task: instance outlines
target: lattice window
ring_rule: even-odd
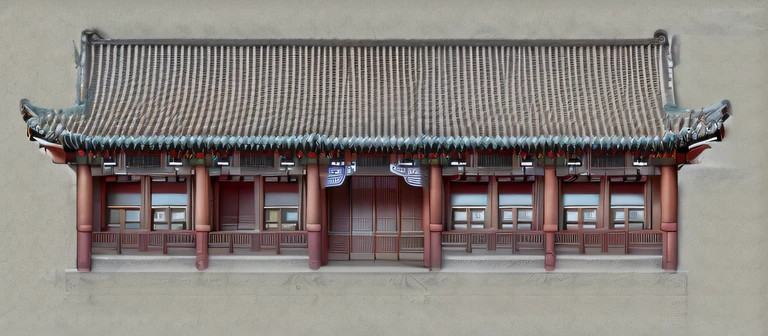
[[[160,155],[126,155],[126,168],[149,169],[161,169],[161,160]]]
[[[274,163],[274,156],[268,155],[256,155],[252,156],[240,156],[240,166],[243,167],[269,168],[273,168],[275,164]]]
[[[495,155],[479,155],[478,160],[477,167],[512,167],[512,156]]]
[[[359,167],[378,167],[389,166],[390,161],[388,156],[358,156],[356,160],[356,165]]]
[[[592,156],[591,163],[592,167],[617,168],[625,167],[626,163],[626,158],[623,156]]]

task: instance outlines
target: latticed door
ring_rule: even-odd
[[[400,230],[398,200],[398,193],[399,178],[394,176],[375,177],[371,176],[353,176],[343,186],[330,188],[329,199],[330,216],[329,221],[329,254],[332,259],[346,259],[365,260],[380,259],[397,260],[400,247]]]

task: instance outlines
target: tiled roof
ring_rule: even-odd
[[[716,134],[730,111],[726,101],[698,111],[677,109],[673,104],[667,61],[669,47],[665,36],[643,40],[595,41],[243,41],[104,40],[87,34],[82,82],[87,90],[77,107],[61,110],[42,109],[22,100],[22,111],[32,134],[70,149],[111,149],[120,147],[205,148],[235,147],[248,150],[275,146],[313,150],[337,149],[433,151],[459,149],[542,149],[557,147],[617,147],[627,149],[670,150]]]

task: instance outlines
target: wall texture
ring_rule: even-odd
[[[545,334],[768,335],[768,274],[765,254],[768,237],[766,195],[766,153],[757,146],[763,141],[768,103],[768,5],[763,1],[646,1],[627,5],[605,0],[590,0],[577,5],[569,1],[372,1],[190,1],[65,1],[57,2],[2,0],[0,4],[0,151],[0,227],[4,238],[0,244],[0,334],[7,335],[188,334],[394,334]],[[65,166],[55,165],[28,140],[17,107],[21,97],[43,107],[67,107],[74,103],[76,75],[72,44],[85,28],[98,29],[106,38],[577,38],[650,37],[656,29],[664,28],[681,42],[675,72],[678,105],[697,108],[730,98],[735,115],[727,124],[727,141],[715,144],[700,166],[684,167],[680,175],[680,274],[356,274],[352,273],[296,274],[97,274],[65,276],[64,270],[75,266],[75,173]],[[498,293],[482,287],[494,285]]]

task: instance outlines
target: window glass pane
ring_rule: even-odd
[[[530,209],[518,209],[518,221],[528,221],[532,220],[532,210]]]
[[[140,223],[136,222],[130,222],[132,223],[126,222],[125,225],[125,229],[130,230],[140,229]]]
[[[467,215],[466,211],[458,210],[460,211],[454,211],[454,216],[453,220],[456,221],[467,221]]]
[[[278,228],[278,224],[275,222],[271,223],[266,223],[265,225],[265,229],[268,230],[277,230]]]
[[[578,220],[578,211],[576,210],[567,210],[566,213],[566,221],[571,222],[577,222]]]
[[[173,205],[187,205],[187,194],[171,194],[161,193],[155,194],[153,193],[151,198],[152,198],[151,202],[152,206]]]
[[[474,229],[482,229],[484,228],[484,224],[471,224],[471,228]]]
[[[514,225],[512,224],[502,224],[501,227],[503,229],[514,229]]]
[[[643,228],[643,223],[629,223],[629,230],[642,230]]]
[[[487,194],[451,194],[451,204],[454,206],[483,206],[487,205],[487,201],[488,197]]]
[[[140,221],[140,211],[138,210],[126,210],[126,221],[129,221],[136,222]]]
[[[596,224],[583,224],[583,229],[594,229],[596,228]]]
[[[624,224],[622,221],[621,223],[617,223],[613,224],[612,228],[613,227],[615,229],[624,229]]]
[[[172,223],[171,226],[171,230],[183,230],[185,225],[184,223]]]
[[[298,220],[298,211],[296,210],[290,209],[284,209],[283,212],[283,219],[281,219],[285,222],[297,222]]]
[[[456,224],[452,227],[454,227],[454,229],[459,230],[465,230],[467,229],[467,225],[465,224]]]
[[[623,209],[618,209],[614,210],[614,220],[624,222],[625,218],[624,214],[625,214]]]
[[[182,222],[186,221],[186,213],[184,209],[172,209],[171,212],[171,220],[175,222]]]
[[[169,230],[169,225],[167,224],[153,224],[153,230]]]
[[[499,194],[499,206],[514,206],[516,205],[521,206],[532,206],[532,195],[528,194]]]
[[[474,222],[484,222],[484,210],[471,210],[471,214],[472,216],[471,221]]]
[[[138,193],[111,193],[107,195],[107,205],[112,206],[141,206],[141,195]]]
[[[154,209],[152,210],[153,216],[153,222],[166,222],[168,221],[167,214],[167,209]]]
[[[529,223],[518,223],[518,230],[531,230],[531,224]]]
[[[502,210],[501,213],[501,220],[504,221],[513,221],[513,211],[511,210]]]
[[[566,227],[567,230],[578,230],[578,224],[567,224]]]
[[[643,221],[644,219],[644,211],[642,210],[629,210],[629,220],[634,221]]]
[[[612,194],[610,198],[611,206],[640,206],[644,205],[644,194]]]
[[[586,222],[596,221],[596,210],[592,209],[584,209],[583,212],[583,220]]]
[[[264,202],[265,206],[299,206],[299,193],[279,193],[271,192],[265,194]]]
[[[283,223],[282,226],[282,230],[298,230],[298,225],[295,223]]]
[[[266,221],[271,222],[277,222],[280,216],[280,210],[278,209],[268,209],[266,213],[267,213],[266,217]]]
[[[599,194],[564,194],[563,197],[563,205],[566,206],[590,206],[588,205],[597,206],[599,203]]]
[[[119,224],[120,222],[120,212],[122,211],[115,209],[110,209],[109,212],[108,219],[108,223],[113,224]]]

